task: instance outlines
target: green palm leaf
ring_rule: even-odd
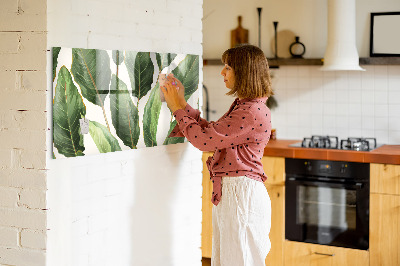
[[[143,117],[143,125],[144,141],[146,146],[149,147],[157,146],[157,142],[156,138],[158,122],[161,109],[161,105],[160,92],[159,83],[157,82],[156,86],[152,89],[148,100],[145,106]]]
[[[53,67],[52,65],[53,71],[53,81],[54,81],[56,74],[56,69],[58,62],[58,56],[61,49],[61,47],[53,47],[52,50],[53,61],[52,63]]]
[[[112,76],[110,90],[110,105],[112,120],[115,129],[118,136],[123,142],[127,146],[133,149],[135,149],[137,145],[140,134],[139,121],[139,116],[137,107],[133,103],[126,84],[123,81],[113,74]]]
[[[124,55],[123,51],[119,50],[113,50],[112,53],[112,58],[115,64],[118,65],[122,64],[124,60]]]
[[[74,76],[75,81],[79,84],[83,96],[89,101],[99,106],[103,106],[105,98],[109,92],[109,87],[111,76],[110,59],[106,51],[93,49],[86,49],[72,48],[72,54],[73,60],[72,62],[71,71]]]
[[[193,93],[198,89],[199,79],[199,56],[197,55],[187,55],[172,72],[176,78],[180,80],[182,83],[185,89],[185,99],[188,100]]]
[[[154,66],[151,60],[149,52],[131,52],[127,51],[126,56],[125,63],[127,68],[131,83],[132,89],[132,95],[140,100],[144,96],[151,90],[151,85],[153,81]]]
[[[101,153],[113,152],[117,151],[121,151],[118,141],[109,131],[106,127],[95,121],[89,121],[89,132],[98,149]]]
[[[55,92],[55,96],[53,100],[53,142],[59,153],[67,157],[82,156],[85,149],[83,142],[83,137],[80,131],[80,125],[79,120],[85,116],[86,112],[86,108],[83,102],[82,96],[79,93],[77,88],[74,84],[70,73],[64,65],[59,72]]]
[[[171,53],[156,53],[156,58],[157,64],[159,68],[159,72],[160,71],[171,64],[171,63],[175,58],[178,55]]]

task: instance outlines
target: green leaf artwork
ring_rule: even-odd
[[[79,84],[83,96],[90,102],[99,106],[104,106],[104,101],[109,92],[109,86],[111,77],[110,60],[109,56],[105,51],[93,49],[79,49],[73,48],[72,53],[73,60],[72,62],[71,71],[74,76],[75,81]]]
[[[131,83],[132,89],[132,95],[140,100],[144,96],[151,90],[151,86],[153,81],[154,67],[153,63],[150,57],[150,52],[127,52],[127,57],[125,61]]]
[[[167,136],[164,142],[164,145],[175,144],[179,143],[183,143],[185,139],[184,137],[168,137],[169,135],[173,129],[177,124],[176,120],[174,120],[174,121],[170,123],[170,128],[168,132]]]
[[[61,47],[53,47],[52,53],[53,55],[53,81],[54,81],[56,74],[56,69],[58,62],[58,56],[61,49]]]
[[[165,103],[161,102],[158,76],[162,70],[168,69],[185,85],[185,99],[194,107],[198,101],[199,94],[194,94],[199,86],[199,55],[134,51],[90,49],[53,47],[52,51],[53,113],[53,147],[52,158],[57,159],[94,154],[129,150],[185,142],[185,137],[168,137],[171,131],[177,124]]]
[[[110,152],[121,151],[121,148],[119,144],[117,139],[111,134],[107,128],[99,123],[94,121],[90,121],[89,124],[89,132],[100,153],[105,153]]]
[[[185,99],[188,100],[193,93],[198,89],[199,77],[199,57],[195,55],[187,55],[185,58],[172,72],[176,78],[180,80],[185,88]]]
[[[124,59],[124,55],[123,51],[117,50],[113,50],[112,52],[112,56],[113,62],[117,65],[121,65],[123,63]]]
[[[55,94],[53,102],[53,134],[54,146],[57,148],[58,152],[66,157],[82,156],[85,149],[83,142],[83,137],[80,131],[80,125],[79,120],[85,116],[86,112],[86,108],[83,102],[82,98],[73,82],[71,75],[67,68],[64,65],[60,70],[58,74],[57,84],[55,88]]]
[[[166,67],[170,66],[171,62],[174,60],[177,55],[176,54],[168,53],[156,53],[156,57],[157,63],[158,66],[160,71],[161,71]]]
[[[110,105],[112,121],[114,127],[116,131],[117,135],[123,142],[127,146],[135,150],[140,134],[139,119],[139,115],[137,107],[134,104],[127,89],[127,85],[121,80],[113,74],[111,81],[110,98]]]
[[[146,104],[144,111],[143,118],[143,125],[144,141],[146,146],[149,147],[157,146],[157,142],[156,138],[158,122],[161,109],[160,89],[158,81],[156,85],[151,91],[149,99]]]

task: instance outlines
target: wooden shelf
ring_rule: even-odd
[[[271,68],[278,67],[282,65],[322,65],[322,59],[320,58],[279,58],[277,59],[273,58],[268,58],[268,63]],[[222,63],[220,59],[204,59],[203,61],[203,65],[222,65]]]
[[[368,57],[366,58],[360,58],[359,63],[360,61],[360,65],[400,65],[400,57]]]
[[[268,60],[270,67],[278,67],[282,65],[323,65],[322,58],[277,58],[279,59],[272,58],[268,59]]]
[[[280,66],[307,65],[323,65],[323,58],[277,58],[279,59],[272,58],[268,58],[269,66],[272,68],[276,68]],[[400,65],[400,57],[369,57],[365,58],[359,58],[360,65]],[[222,65],[221,59],[203,59],[203,66],[210,65],[208,66],[215,65]]]

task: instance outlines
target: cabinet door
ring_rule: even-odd
[[[369,255],[368,251],[345,248],[321,245],[312,244],[285,240],[285,261],[284,265],[287,266],[369,266]]]
[[[370,189],[371,193],[380,193],[396,195],[400,195],[400,165],[380,164],[374,164],[370,163]]]
[[[210,181],[210,175],[207,167],[206,162],[209,156],[212,156],[213,153],[209,152],[204,152],[202,157],[203,165],[203,179],[202,186],[203,184],[202,200],[202,241],[201,239],[202,245],[202,257],[211,258],[212,250],[212,204],[211,200],[212,192],[212,184]]]
[[[394,195],[387,195],[371,193],[370,198],[370,254],[371,266],[385,265],[390,266],[400,265],[400,196]]]
[[[266,184],[280,185],[284,185],[285,183],[285,158],[281,157],[276,157],[264,156],[261,161],[262,162],[264,171],[267,176]]]
[[[272,266],[283,265],[284,236],[285,232],[284,222],[285,214],[285,193],[285,186],[278,186],[265,184],[271,201],[271,228],[269,236],[271,243],[271,248],[266,258],[266,266]]]

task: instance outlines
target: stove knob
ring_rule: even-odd
[[[342,164],[340,171],[341,174],[344,174],[345,173],[347,168],[347,164]]]
[[[306,162],[305,164],[306,166],[306,170],[310,172],[312,169],[311,163],[310,162]]]

